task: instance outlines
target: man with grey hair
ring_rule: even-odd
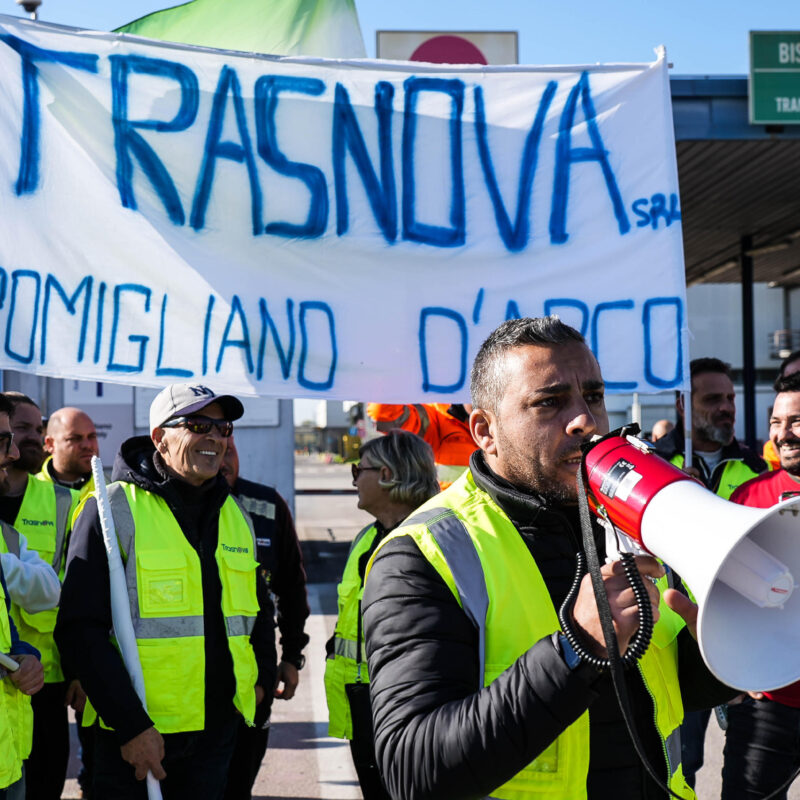
[[[257,581],[252,519],[230,495],[228,484],[219,472],[234,421],[243,415],[242,402],[230,395],[218,395],[203,385],[172,384],[159,393],[150,407],[150,435],[131,438],[122,444],[113,469],[109,500],[124,560],[131,615],[143,670],[147,709],[141,704],[110,634],[112,624],[108,566],[96,501],[89,497],[74,527],[55,636],[63,657],[74,666],[88,697],[84,725],[99,716],[102,724],[96,730],[92,796],[122,798],[143,797],[143,780],[149,771],[164,784],[165,797],[222,799],[240,717],[252,725],[257,705],[272,686],[274,667],[272,607],[264,581]]]
[[[589,576],[576,578],[576,552],[581,550],[577,479],[584,443],[608,430],[601,368],[580,334],[554,317],[507,321],[489,336],[473,365],[471,431],[479,449],[471,458],[469,470],[449,488],[423,505],[385,539],[371,560],[362,604],[378,760],[390,796],[414,799],[547,796],[559,800],[618,797],[633,800],[666,796],[640,764],[617,703],[610,677],[580,655],[560,629],[557,615],[575,579],[579,584],[569,616],[571,629],[586,651],[604,659],[605,643]],[[681,593],[668,587],[664,569],[654,558],[638,556],[635,563],[644,580],[656,622],[652,644],[637,668],[625,673],[635,722],[645,754],[663,783],[683,798],[695,797],[682,777],[678,731],[685,703],[729,698],[734,692],[718,683],[705,667],[692,634],[697,608]],[[639,625],[639,611],[619,561],[601,566],[620,652],[624,654]],[[593,523],[602,565],[606,542],[597,523]]]

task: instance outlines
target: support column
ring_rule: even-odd
[[[748,253],[752,248],[752,236],[743,236],[740,241],[741,288],[742,306],[742,341],[743,387],[744,441],[753,450],[756,446],[756,388],[754,322],[753,259]]]

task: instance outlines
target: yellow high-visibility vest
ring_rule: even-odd
[[[62,581],[64,576],[67,538],[71,529],[71,517],[78,503],[79,493],[56,484],[38,480],[33,476],[28,476],[27,487],[13,527],[25,536],[29,549],[36,552],[42,560],[51,565]],[[13,604],[12,615],[17,625],[20,638],[40,650],[45,683],[56,683],[64,680],[59,654],[52,635],[56,623],[57,607],[35,613],[31,613]],[[6,538],[0,539],[0,552],[10,552]]]
[[[0,789],[4,789],[19,780],[23,761],[30,754],[32,743],[33,719],[30,697],[19,691],[8,676],[0,680]],[[9,653],[11,646],[11,635],[10,624],[6,606],[6,595],[0,583],[0,652]]]
[[[559,630],[558,616],[542,576],[524,540],[506,514],[487,493],[477,487],[470,470],[453,485],[421,506],[405,523],[390,534],[376,549],[376,554],[392,538],[409,535],[452,592],[467,615],[478,626],[483,686],[487,686],[537,642]],[[665,757],[665,775],[671,789],[685,799],[696,797],[684,779],[681,764],[680,726],[683,712],[677,669],[678,651],[676,637],[685,622],[662,602],[650,646],[640,662],[640,671],[655,708],[655,722]],[[586,784],[589,766],[589,715],[587,711],[565,730],[544,752],[490,796],[499,800],[526,800],[543,797],[558,800],[581,800],[587,797]],[[666,579],[662,579],[661,591],[666,588]]]
[[[345,684],[369,682],[362,630],[361,635],[361,665],[358,664],[358,616],[364,585],[359,570],[359,562],[363,554],[368,552],[378,532],[377,527],[373,524],[361,530],[351,545],[341,581],[337,586],[338,604],[338,614],[334,634],[334,651],[326,660],[324,679],[329,716],[328,735],[336,738],[353,739],[351,712],[345,689]]]
[[[163,498],[129,483],[116,483],[107,487],[125,568],[131,614],[144,680],[148,714],[161,734],[202,730],[205,725],[205,655],[202,580],[200,558],[185,536]],[[222,589],[222,607],[236,685],[233,703],[249,726],[253,724],[257,667],[250,637],[259,608],[256,589],[255,539],[250,518],[230,495],[220,509],[218,542],[216,557]],[[88,702],[83,723],[89,726],[97,716]]]

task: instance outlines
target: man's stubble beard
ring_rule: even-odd
[[[29,473],[39,472],[47,454],[43,451],[39,454],[34,455],[32,452],[20,449],[20,456],[14,464],[14,468]]]
[[[795,451],[797,458],[792,462],[785,464],[783,459],[781,456],[781,447],[782,443],[776,443],[776,448],[780,460],[781,468],[794,477],[800,477],[800,450]],[[793,444],[800,444],[800,440],[799,442],[790,442]]]
[[[506,437],[502,426],[498,424],[498,443],[502,448],[505,454],[505,465],[506,479],[522,492],[527,494],[534,493],[543,498],[548,505],[577,505],[578,500],[577,479],[571,486],[548,474],[542,464],[535,459],[523,453]]]
[[[724,447],[732,443],[734,436],[733,424],[721,426],[708,423],[702,423],[694,426],[699,435],[707,441]]]

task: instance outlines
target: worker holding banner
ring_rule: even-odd
[[[240,716],[252,725],[257,703],[273,685],[271,603],[262,582],[256,580],[255,544],[251,518],[234,500],[219,470],[233,424],[243,413],[243,406],[233,395],[218,395],[201,385],[175,384],[162,390],[150,407],[150,437],[135,437],[123,443],[115,463],[108,495],[125,567],[131,613],[145,683],[147,712],[137,697],[117,649],[108,637],[111,621],[107,560],[95,498],[87,499],[73,534],[55,637],[64,657],[73,663],[89,698],[83,724],[90,724],[96,712],[100,719],[96,740],[93,792],[99,797],[142,797],[147,771],[162,782],[165,796],[183,798],[222,798]]]
[[[395,797],[545,797],[564,799],[621,797],[632,800],[666,795],[640,764],[618,706],[610,677],[581,656],[562,633],[556,612],[576,581],[572,628],[595,657],[606,657],[599,615],[589,577],[575,578],[576,552],[581,550],[576,477],[581,464],[581,445],[609,429],[599,364],[578,331],[551,317],[511,320],[500,326],[481,346],[472,369],[470,429],[480,449],[471,457],[469,470],[449,488],[426,503],[382,542],[369,566],[363,608],[378,760],[390,794]],[[664,568],[653,558],[641,556],[635,560],[649,596],[655,623],[652,644],[626,681],[641,745],[660,781],[683,798],[695,797],[681,774],[679,729],[685,704],[721,702],[736,693],[710,675],[691,632],[698,610],[683,594],[668,589]],[[601,567],[620,652],[624,653],[640,623],[636,601],[618,561]],[[594,523],[601,564],[605,555],[601,528]]]

